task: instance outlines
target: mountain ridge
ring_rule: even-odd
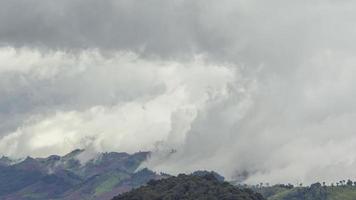
[[[43,158],[36,158],[28,157],[18,162],[13,162],[9,157],[4,157],[0,159],[0,199],[5,200],[41,200],[48,199],[63,200],[88,199],[107,200],[120,193],[130,190],[143,184],[152,179],[158,179],[163,176],[147,169],[136,171],[142,162],[148,158],[150,152],[139,152],[131,154],[123,152],[111,152],[101,153],[85,162],[81,162],[79,157],[85,150],[77,149],[63,156],[53,155]]]

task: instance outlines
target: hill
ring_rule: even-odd
[[[256,193],[249,189],[240,189],[234,186],[227,182],[223,182],[217,179],[214,174],[207,174],[202,176],[196,175],[187,175],[181,174],[176,177],[171,177],[166,179],[156,180],[149,181],[146,186],[143,186],[130,192],[122,194],[112,199],[115,200],[174,200],[178,199],[183,200],[254,200],[265,200],[261,195]]]
[[[320,183],[316,183],[306,187],[287,187],[284,185],[277,185],[269,187],[265,187],[254,189],[255,191],[260,193],[269,200],[356,200],[356,186],[354,185],[324,186]]]
[[[161,178],[161,176],[147,169],[136,171],[140,164],[146,159],[149,154],[148,152],[139,152],[134,154],[120,153],[113,152],[100,154],[94,158],[84,163],[81,163],[79,157],[84,150],[76,150],[62,157],[54,155],[46,158],[33,158],[29,157],[19,162],[13,163],[9,158],[3,157],[0,161],[0,200],[45,200],[49,199],[62,200],[75,200],[79,199],[84,200],[88,199],[105,200],[110,199],[119,193],[125,192],[145,184],[148,180]]]

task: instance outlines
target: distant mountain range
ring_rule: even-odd
[[[84,150],[76,150],[62,157],[54,155],[46,158],[33,158],[29,157],[20,161],[14,161],[6,157],[0,158],[0,200],[63,200],[106,200],[110,199],[116,195],[140,186],[152,179],[159,179],[164,177],[147,169],[136,171],[141,163],[148,157],[149,152],[140,152],[133,154],[110,152],[112,153],[103,153],[84,163],[80,163],[78,157]]]
[[[204,199],[204,191],[201,195],[198,191],[212,190],[212,187],[228,196],[245,195],[246,199],[262,199],[261,196],[244,189],[246,187],[262,195],[265,199],[272,200],[356,200],[356,182],[348,181],[343,181],[332,186],[328,186],[318,183],[303,187],[290,185],[256,186],[246,186],[236,185],[235,187],[225,182],[223,177],[214,172],[201,171],[197,171],[189,175],[183,175],[175,177],[165,174],[158,174],[148,169],[138,170],[139,166],[149,157],[150,152],[140,152],[132,154],[111,152],[109,153],[101,153],[90,159],[85,158],[85,150],[75,150],[64,156],[53,155],[46,158],[34,158],[28,157],[21,160],[15,160],[5,157],[0,158],[0,200],[109,200],[118,195],[130,191],[136,188],[140,188],[115,199],[126,200],[136,199],[143,195],[147,192],[154,195],[159,199],[161,195],[170,194],[180,197],[178,191],[183,190],[189,195],[198,196]],[[212,199],[220,199],[218,192],[211,194]],[[151,180],[159,180],[167,178],[169,179],[156,182]],[[242,198],[226,198],[229,199],[236,199],[240,200]],[[156,188],[157,183],[160,187]],[[167,184],[171,186],[166,188]],[[228,191],[233,193],[224,193]]]

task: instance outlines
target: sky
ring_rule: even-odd
[[[348,178],[355,179],[356,157],[356,68],[356,2],[349,0],[218,0],[105,0],[0,0],[0,153],[17,159],[25,156],[42,157],[54,154],[63,155],[78,147],[93,152],[122,151],[129,152],[152,151],[152,157],[141,166],[168,173],[191,172],[198,169],[215,170],[228,178],[246,183],[292,183],[324,181],[330,182]]]

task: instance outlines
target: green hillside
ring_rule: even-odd
[[[46,158],[33,158],[29,157],[22,161],[14,163],[6,157],[0,158],[0,200],[7,200],[75,200],[79,199],[84,200],[106,200],[110,199],[116,195],[138,187],[153,179],[164,177],[147,169],[138,170],[139,165],[148,157],[149,152],[140,152],[132,154],[112,152],[99,154],[94,158],[84,163],[80,163],[78,157],[84,150],[75,150],[64,156],[59,156],[53,155]]]
[[[164,179],[149,181],[147,185],[141,187],[115,197],[113,200],[186,200],[266,200],[260,194],[256,193],[249,189],[242,189],[235,187],[228,182],[224,182],[218,179],[215,174],[207,174],[201,176],[199,172],[198,175],[187,175],[181,174],[176,177],[171,177]]]
[[[319,183],[315,183],[310,186],[306,187],[287,187],[283,185],[277,185],[269,187],[255,188],[255,191],[260,193],[269,200],[356,200],[356,185],[351,185],[329,186],[323,186]]]

